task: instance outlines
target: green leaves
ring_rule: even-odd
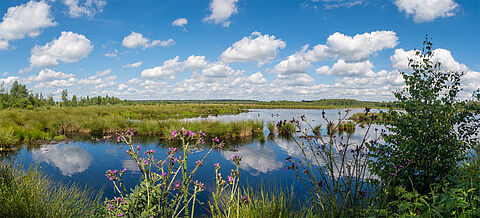
[[[378,175],[385,186],[388,182],[390,187],[400,186],[409,187],[414,187],[419,193],[424,194],[430,192],[430,184],[439,182],[457,168],[459,162],[465,160],[467,151],[478,143],[478,133],[480,129],[480,122],[479,111],[468,109],[468,105],[476,105],[456,98],[460,89],[460,79],[464,72],[454,72],[443,70],[438,63],[432,61],[433,54],[431,41],[427,38],[421,51],[416,52],[416,58],[411,57],[409,65],[411,72],[402,72],[405,82],[405,89],[395,92],[396,102],[404,111],[398,112],[392,110],[384,114],[390,118],[390,122],[386,123],[389,134],[383,134],[386,143],[370,147],[370,154],[376,161],[371,163],[372,171]],[[480,98],[471,100],[478,103]]]

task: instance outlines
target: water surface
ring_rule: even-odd
[[[197,178],[206,184],[207,191],[202,194],[201,198],[206,198],[214,188],[215,177],[213,164],[220,163],[222,175],[227,176],[235,166],[231,160],[233,156],[241,156],[242,160],[240,165],[241,175],[241,183],[256,186],[263,184],[285,188],[291,188],[301,197],[304,193],[301,185],[297,180],[293,172],[286,170],[285,158],[289,156],[296,158],[303,158],[303,155],[294,140],[275,136],[270,134],[266,124],[273,121],[297,119],[302,115],[306,115],[308,121],[314,126],[322,123],[322,133],[326,134],[326,122],[322,117],[322,110],[302,109],[255,109],[248,112],[235,115],[229,115],[213,116],[205,118],[192,118],[186,120],[205,119],[229,121],[251,119],[261,119],[265,122],[264,129],[265,140],[247,139],[240,142],[228,142],[228,148],[220,151],[213,151],[196,174]],[[37,146],[25,146],[15,152],[10,153],[9,157],[26,166],[32,163],[37,163],[46,174],[58,181],[69,183],[74,182],[92,189],[96,191],[104,189],[104,196],[111,198],[115,195],[112,184],[104,177],[107,170],[128,168],[123,180],[132,188],[138,181],[141,176],[135,162],[126,153],[127,145],[118,143],[113,140],[105,140],[75,140],[53,144],[45,144]],[[169,146],[155,137],[136,137],[134,143],[141,146],[143,151],[147,149],[153,149],[157,151],[156,156],[157,160],[165,158]],[[330,109],[325,111],[325,117],[330,120],[335,121],[339,119],[339,111],[344,115],[346,109]],[[206,152],[208,148],[202,148],[195,151],[189,158],[191,168],[193,168],[196,160],[201,159]],[[351,136],[351,142],[360,142],[368,128],[357,127],[355,132]],[[363,109],[352,109],[351,115],[358,112],[363,112]],[[372,128],[382,128],[376,125]],[[301,141],[298,136],[294,139]],[[372,137],[375,132],[371,131]],[[372,110],[373,113],[379,110]]]

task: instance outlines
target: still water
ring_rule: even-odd
[[[227,142],[227,149],[219,151],[213,151],[207,158],[203,166],[197,171],[196,178],[206,184],[206,190],[200,198],[205,198],[214,188],[215,177],[213,164],[220,163],[222,175],[227,175],[235,166],[231,160],[233,156],[241,156],[242,160],[240,165],[241,175],[241,183],[255,187],[263,184],[270,188],[274,186],[292,190],[299,196],[303,196],[302,185],[297,180],[293,172],[286,170],[285,158],[289,156],[296,158],[304,158],[301,152],[294,140],[271,135],[266,127],[268,122],[277,122],[281,120],[291,120],[294,116],[297,120],[302,115],[306,115],[308,121],[314,126],[322,123],[322,133],[326,134],[326,122],[322,117],[322,110],[286,109],[254,109],[246,113],[193,119],[206,119],[230,121],[235,120],[260,119],[265,122],[264,129],[265,140],[251,139],[238,142]],[[10,153],[8,157],[26,166],[36,162],[45,173],[58,181],[66,183],[76,183],[96,191],[103,189],[104,197],[112,198],[115,194],[111,183],[105,176],[105,171],[110,170],[128,168],[123,177],[128,187],[132,187],[138,182],[140,175],[136,163],[126,153],[127,145],[117,143],[114,139],[106,140],[81,140],[77,139],[56,144],[46,144],[33,147],[25,146],[15,152]],[[136,137],[135,144],[141,146],[143,151],[150,149],[156,150],[156,160],[164,159],[169,147],[155,137]],[[344,115],[346,109],[330,109],[325,111],[325,117],[333,121],[338,120],[340,111]],[[204,148],[194,152],[189,158],[192,169],[195,164],[195,160],[201,159],[208,149]],[[355,131],[351,137],[351,141],[360,141],[368,129],[357,126]],[[363,109],[352,109],[350,115],[363,111]],[[304,140],[297,136],[295,140],[300,141]],[[368,133],[373,137],[374,131]],[[372,128],[381,128],[381,126],[375,126]],[[372,110],[373,113],[379,110]]]

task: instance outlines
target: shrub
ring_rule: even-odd
[[[478,110],[470,110],[467,101],[461,101],[456,98],[460,90],[460,84],[461,72],[450,72],[442,69],[440,63],[432,63],[432,45],[427,37],[422,51],[417,51],[416,56],[409,60],[410,73],[402,73],[406,86],[403,90],[394,93],[397,99],[396,104],[403,108],[403,112],[391,110],[387,113],[391,121],[386,125],[390,134],[384,134],[385,144],[377,144],[370,147],[370,153],[372,157],[371,165],[372,169],[380,178],[383,185],[391,178],[391,187],[402,186],[409,190],[413,186],[421,195],[430,192],[430,184],[439,183],[457,167],[459,162],[465,160],[468,150],[478,143],[478,134],[480,130],[480,119]],[[478,95],[476,101],[480,100]]]
[[[390,201],[385,208],[376,212],[387,217],[394,216],[404,217],[409,216],[436,217],[480,217],[480,168],[467,163],[460,166],[459,170],[449,177],[453,181],[441,184],[432,184],[430,192],[423,194],[419,194],[413,186],[412,191],[407,191],[404,187],[400,186],[396,187],[394,193],[396,200]]]

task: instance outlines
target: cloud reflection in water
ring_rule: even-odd
[[[234,152],[230,151],[223,151],[222,154],[227,160],[231,160],[235,156],[241,156],[242,160],[239,167],[253,175],[257,175],[261,172],[262,173],[268,173],[279,169],[285,166],[282,161],[277,160],[277,156],[275,151],[269,148],[261,147],[258,143],[255,145],[250,145],[239,147],[238,151]]]
[[[37,162],[44,162],[58,168],[61,172],[63,176],[71,176],[77,173],[80,173],[86,170],[90,165],[93,159],[91,155],[87,152],[78,146],[72,145],[65,145],[61,146],[57,144],[52,145],[43,145],[40,149],[36,151],[32,151],[32,159]]]

